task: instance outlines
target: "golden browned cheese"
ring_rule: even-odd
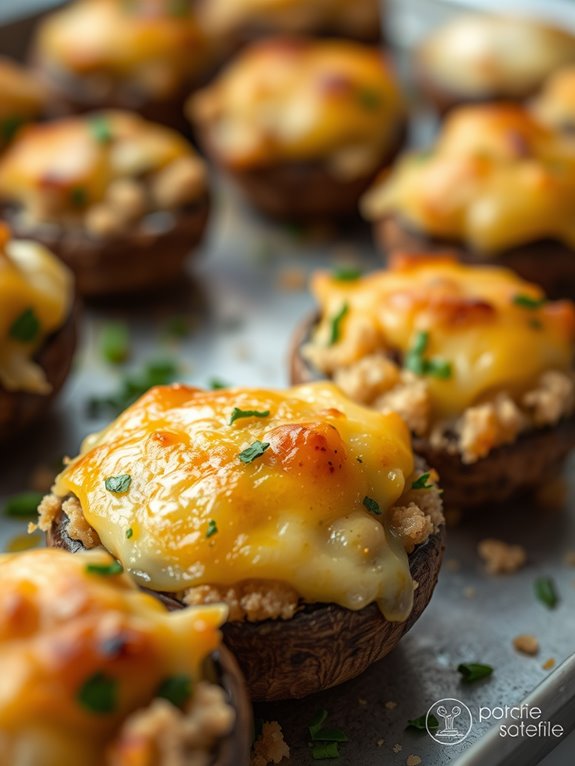
[[[419,360],[435,360],[434,371],[419,371],[425,378],[430,394],[434,422],[460,416],[467,408],[505,392],[516,398],[535,387],[540,375],[548,370],[571,371],[575,336],[575,306],[569,301],[546,302],[540,289],[505,269],[462,265],[448,258],[408,258],[393,270],[376,272],[354,281],[342,281],[324,271],[315,275],[311,286],[321,309],[321,321],[312,340],[312,346],[329,348],[334,318],[347,308],[340,323],[338,340],[331,348],[340,366],[351,365],[363,357],[378,352],[398,356],[405,366],[410,353],[419,346]]]
[[[222,605],[185,609],[171,614],[153,598],[138,591],[126,576],[106,573],[114,560],[102,550],[76,555],[49,549],[0,556],[0,766],[63,766],[67,764],[98,766],[110,762],[104,757],[126,718],[133,712],[150,706],[163,682],[178,676],[187,679],[191,686],[202,677],[201,663],[220,643],[219,627],[227,611]]]
[[[199,17],[210,35],[228,34],[238,30],[263,28],[292,33],[312,33],[322,32],[328,29],[333,31],[338,30],[347,35],[372,35],[377,32],[380,22],[378,0],[315,0],[311,2],[307,0],[204,0],[200,5]]]
[[[69,270],[45,248],[36,242],[10,239],[9,231],[2,225],[0,231],[0,385],[9,390],[45,394],[50,392],[50,386],[41,367],[34,362],[33,357],[46,338],[61,327],[69,315],[73,299],[73,282]]]
[[[541,93],[533,101],[531,105],[532,110],[539,119],[547,125],[553,128],[573,132],[575,128],[575,65],[561,69],[552,75],[551,75]]]
[[[473,98],[505,96],[522,98],[534,91],[557,67],[575,61],[575,36],[564,30],[533,19],[510,16],[482,14],[467,14],[457,17],[435,31],[424,42],[418,52],[419,63],[426,78],[455,97]]]
[[[189,113],[206,132],[210,146],[223,164],[232,168],[266,167],[281,163],[308,161],[324,161],[335,174],[345,178],[358,176],[375,170],[382,157],[396,143],[404,118],[404,104],[392,72],[379,50],[355,43],[342,41],[306,41],[302,39],[275,39],[256,44],[244,50],[215,81],[189,102]]]
[[[488,105],[460,108],[449,116],[434,147],[430,151],[409,154],[400,160],[390,176],[382,176],[363,199],[362,209],[369,220],[376,220],[395,214],[404,223],[429,236],[453,240],[489,254],[543,238],[553,238],[575,248],[575,146],[565,137],[543,125],[524,108],[511,105]]]
[[[8,59],[0,57],[0,92],[2,96],[0,100],[0,146],[12,138],[15,133],[22,124],[39,117],[44,107],[45,99],[40,85],[25,69]]]
[[[35,43],[35,55],[38,63],[56,74],[78,76],[93,82],[95,88],[101,87],[102,82],[119,82],[127,84],[136,92],[144,93],[153,98],[166,98],[180,89],[205,66],[206,44],[191,9],[191,3],[186,0],[81,0],[51,14],[40,25]]]
[[[175,131],[143,119],[133,113],[120,111],[104,111],[78,117],[72,117],[24,128],[0,160],[0,197],[7,203],[20,205],[25,213],[26,223],[42,221],[61,221],[67,217],[76,220],[94,205],[105,204],[119,208],[121,201],[114,197],[113,185],[118,182],[129,182],[141,203],[142,211],[161,204],[153,198],[153,180],[178,161],[196,165],[203,172],[203,164],[190,144]],[[199,182],[188,189],[190,199],[205,193],[205,184]],[[146,183],[151,189],[145,194]]]
[[[86,440],[81,453],[57,479],[53,492],[62,497],[71,492],[78,497],[88,522],[96,529],[104,546],[120,559],[137,580],[156,590],[179,591],[202,584],[231,585],[252,579],[289,583],[306,602],[335,603],[357,610],[376,600],[389,619],[405,619],[411,608],[413,587],[405,550],[389,529],[390,511],[409,484],[414,468],[409,433],[397,414],[380,414],[352,403],[330,383],[294,387],[283,392],[258,389],[235,389],[207,392],[181,385],[152,389],[105,430]],[[111,492],[105,480],[118,475],[130,477],[122,492]],[[234,417],[235,408],[260,414]],[[371,512],[366,498],[374,500],[378,513]],[[134,530],[127,539],[126,528]]]

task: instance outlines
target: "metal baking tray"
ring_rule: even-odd
[[[559,667],[575,648],[575,569],[566,563],[566,553],[575,550],[575,482],[571,482],[561,507],[543,507],[530,500],[496,513],[488,509],[449,529],[445,564],[431,605],[396,650],[357,679],[303,701],[256,705],[255,717],[280,721],[292,754],[286,765],[301,766],[312,764],[307,727],[318,710],[328,710],[330,724],[343,729],[349,740],[340,747],[339,766],[373,766],[418,763],[408,756],[418,756],[425,766],[459,763],[463,766],[540,763],[545,752],[559,744],[552,766],[575,764],[575,743],[566,734],[574,726],[575,662]],[[214,177],[215,203],[208,236],[200,252],[190,259],[187,277],[176,290],[153,298],[86,307],[79,351],[72,376],[59,400],[46,420],[0,456],[0,509],[6,497],[30,487],[42,470],[77,452],[83,436],[106,425],[106,417],[92,418],[88,400],[116,391],[127,372],[140,370],[149,360],[168,359],[177,361],[182,381],[203,386],[216,377],[230,384],[280,386],[287,385],[287,357],[291,331],[314,306],[306,288],[307,276],[316,269],[354,263],[367,271],[382,265],[366,230],[359,228],[343,233],[274,225],[252,214],[222,178]],[[500,739],[497,727],[484,739],[495,719],[477,721],[480,706],[497,709],[518,704],[535,689],[543,718],[563,722],[564,737],[536,737],[517,754],[517,742]],[[444,698],[455,698],[470,708],[474,721],[466,740],[454,745],[439,744],[426,733],[406,729],[407,721],[425,714],[432,704]],[[477,541],[489,536],[526,546],[529,565],[513,575],[487,576],[476,553]],[[132,354],[124,368],[114,368],[104,361],[99,348],[103,326],[116,319],[130,326]],[[462,662],[483,662],[496,668],[492,677],[469,687],[461,683],[456,667]],[[554,578],[561,601],[549,611],[534,595],[534,580],[542,575]],[[17,546],[26,524],[0,516],[0,549]],[[537,635],[542,649],[537,657],[520,656],[513,648],[512,639],[523,632]],[[177,341],[166,337],[166,325],[174,315],[187,317],[189,336]],[[0,52],[6,52],[15,38],[11,26],[0,29]],[[18,22],[20,52],[32,22]],[[556,669],[544,670],[544,662],[553,658]],[[572,476],[573,461],[565,473]]]

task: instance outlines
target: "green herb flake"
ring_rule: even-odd
[[[554,609],[557,605],[559,600],[556,589],[555,584],[553,579],[549,577],[540,577],[535,581],[534,586],[535,594],[538,600],[550,609]]]
[[[220,390],[228,388],[229,384],[222,380],[214,377],[210,379],[208,383],[208,387],[212,390]]]
[[[132,477],[128,474],[120,474],[122,475],[112,476],[105,479],[105,488],[109,491],[116,494],[122,494],[128,492],[132,482]]]
[[[14,340],[24,343],[29,343],[33,342],[37,339],[40,332],[41,326],[40,322],[33,308],[27,308],[11,323],[9,330],[9,336]]]
[[[112,134],[109,122],[103,115],[97,115],[92,117],[88,121],[88,127],[94,139],[99,143],[103,145],[109,144],[112,140]]]
[[[11,141],[25,122],[24,117],[13,115],[0,120],[0,139],[2,143],[7,143]]]
[[[253,444],[243,450],[238,456],[241,462],[248,464],[252,462],[259,457],[263,455],[265,451],[270,447],[270,443],[256,440]]]
[[[91,712],[101,715],[114,713],[117,709],[118,703],[118,684],[117,680],[101,672],[97,672],[86,680],[77,692],[77,701],[85,708]]]
[[[419,376],[427,375],[442,379],[449,379],[452,375],[452,367],[449,362],[436,357],[428,359],[424,356],[429,343],[429,333],[426,331],[419,331],[416,336],[414,343],[405,356],[404,365],[406,369]]]
[[[362,272],[359,268],[351,266],[342,266],[334,269],[332,273],[333,278],[338,281],[346,282],[350,282],[358,280],[362,276]]]
[[[462,681],[466,683],[473,683],[477,681],[491,676],[493,672],[493,668],[489,665],[478,663],[460,663],[457,668],[462,677]]]
[[[78,208],[86,206],[88,201],[88,195],[86,190],[82,187],[73,187],[70,192],[70,200],[73,205]]]
[[[39,505],[43,498],[43,494],[38,492],[26,491],[11,497],[5,502],[3,510],[4,515],[11,517],[26,517],[35,516]]]
[[[331,742],[327,743],[313,744],[311,751],[312,758],[315,760],[323,760],[340,758],[339,747],[337,742]]]
[[[156,693],[156,697],[168,700],[176,707],[183,708],[190,698],[192,690],[192,682],[189,676],[181,674],[166,678],[160,685]]]
[[[210,538],[218,532],[218,529],[216,521],[212,519],[210,519],[208,523],[208,525],[206,533],[206,538]]]
[[[339,341],[341,333],[341,325],[343,320],[349,311],[349,305],[346,301],[330,321],[330,333],[328,342],[328,346],[333,346]]]
[[[122,574],[124,571],[122,564],[118,561],[114,561],[109,563],[90,563],[86,565],[85,571],[89,574],[93,574],[105,577],[110,577]]]
[[[321,728],[320,730],[314,733],[311,737],[314,742],[333,742],[344,743],[349,741],[347,735],[340,728]]]
[[[170,337],[176,339],[182,339],[188,337],[190,330],[190,322],[188,317],[181,315],[175,315],[167,320],[165,327],[165,333]]]
[[[366,509],[371,513],[375,515],[381,515],[382,512],[380,508],[379,503],[375,500],[367,496],[365,496],[362,502]]]
[[[112,364],[120,364],[126,361],[130,354],[130,335],[128,327],[125,323],[116,322],[105,325],[102,331],[100,343],[101,354],[106,361]]]
[[[428,730],[432,732],[436,731],[439,727],[438,719],[431,713],[429,716],[425,715],[420,716],[414,719],[409,719],[407,723],[406,729],[412,729],[421,732]]]
[[[127,529],[125,535],[126,539],[131,539],[133,536],[133,530],[131,527]]]
[[[309,733],[311,738],[314,739],[315,735],[321,730],[324,724],[328,717],[328,713],[325,709],[321,709],[317,711],[308,727]]]
[[[430,472],[425,472],[412,482],[411,489],[415,490],[419,490],[430,489],[434,487],[434,483],[428,483],[430,476]]]
[[[229,422],[230,425],[239,419],[252,417],[263,418],[270,416],[270,410],[265,410],[261,411],[255,410],[243,410],[237,407],[234,407],[231,414]]]
[[[449,379],[452,375],[452,366],[448,361],[437,358],[433,358],[424,362],[425,366],[425,374],[441,379]]]
[[[537,298],[524,294],[516,294],[512,299],[514,304],[520,307],[525,308],[531,310],[535,310],[543,306],[547,302],[545,298]]]

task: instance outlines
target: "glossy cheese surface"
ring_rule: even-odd
[[[10,240],[8,231],[3,228],[0,232],[0,385],[9,390],[45,394],[51,391],[43,371],[33,360],[33,355],[41,346],[46,338],[59,329],[68,318],[73,300],[73,283],[71,275],[67,268],[43,246],[35,242],[22,240]],[[32,313],[37,322],[37,330],[29,335],[18,331],[15,324],[26,313]]]
[[[426,375],[436,420],[460,415],[465,409],[502,391],[518,396],[532,388],[541,374],[549,369],[568,371],[572,369],[575,334],[575,306],[569,301],[537,303],[544,297],[539,288],[520,279],[509,270],[487,267],[468,267],[446,258],[408,258],[393,270],[371,274],[352,282],[341,282],[328,273],[317,273],[313,279],[312,288],[321,310],[322,320],[314,337],[314,343],[325,344],[333,319],[345,304],[349,308],[341,323],[339,343],[343,346],[341,364],[351,364],[367,353],[380,351],[400,354],[402,360],[415,345],[419,333],[429,333],[424,358],[442,360],[450,365],[451,374],[446,377]],[[363,321],[363,336],[372,338],[374,347],[366,350],[360,344],[351,342],[354,323],[358,317]]]
[[[24,121],[37,117],[43,109],[45,98],[40,85],[26,70],[9,59],[0,57],[0,92],[3,96],[0,100],[0,143],[10,138],[18,122]]]
[[[402,494],[414,467],[408,431],[398,415],[375,413],[348,401],[332,383],[296,387],[283,392],[239,388],[211,393],[179,385],[152,389],[104,431],[86,440],[81,454],[60,475],[53,490],[61,497],[71,492],[79,498],[86,519],[97,531],[103,543],[139,582],[157,590],[178,591],[201,584],[230,585],[253,579],[288,582],[306,602],[334,602],[355,610],[377,600],[388,619],[405,619],[410,610],[413,586],[404,549],[388,530],[388,512]],[[105,478],[128,474],[131,480],[128,490],[117,494],[106,489]],[[239,454],[256,443],[270,445],[250,462],[243,462]],[[230,420],[235,408],[269,414]],[[366,496],[377,501],[382,515],[371,514],[363,503]]]
[[[182,610],[170,614],[153,597],[140,593],[125,575],[107,575],[88,571],[89,566],[109,566],[113,561],[107,552],[99,551],[73,555],[59,550],[47,549],[0,556],[0,766],[61,766],[68,764],[99,766],[109,762],[105,757],[106,749],[126,717],[134,711],[149,706],[162,682],[177,675],[187,676],[192,683],[201,677],[201,663],[220,643],[219,627],[226,615],[226,608],[220,605]],[[83,699],[82,690],[89,679],[103,676],[116,690],[106,712],[97,712]]]
[[[482,14],[467,14],[455,18],[434,32],[423,44],[419,52],[419,60],[425,77],[455,96],[460,95],[467,98],[480,97],[514,96],[521,97],[528,95],[552,72],[561,65],[575,61],[575,37],[564,30],[533,19],[519,17]]]
[[[561,130],[572,132],[575,126],[575,64],[559,70],[549,78],[540,94],[533,100],[531,107],[536,116],[543,122],[551,127]]]
[[[488,105],[458,109],[449,116],[435,146],[428,152],[407,155],[395,168],[390,176],[381,178],[363,199],[363,211],[372,220],[394,214],[425,234],[462,243],[487,254],[546,238],[553,238],[575,248],[575,145],[565,137],[546,127],[522,107],[509,105]]]
[[[82,0],[53,13],[40,25],[35,45],[36,57],[43,66],[53,68],[55,74],[68,72],[73,75],[109,77],[113,80],[128,81],[138,90],[160,97],[166,96],[182,87],[193,73],[202,66],[202,60],[205,56],[205,42],[190,8],[192,4],[183,0]]]
[[[167,166],[178,158],[195,155],[193,148],[175,131],[145,120],[130,112],[108,111],[92,113],[86,116],[68,118],[24,128],[0,160],[0,197],[12,202],[19,202],[34,209],[41,209],[48,218],[51,211],[82,209],[103,199],[113,180],[144,177]]]
[[[244,50],[215,81],[190,102],[190,113],[207,132],[209,144],[224,164],[239,168],[272,165],[278,162],[329,158],[335,171],[352,175],[376,169],[384,154],[398,139],[404,116],[403,102],[392,72],[379,51],[356,43],[335,40],[314,42],[295,38],[283,38],[257,43]]]

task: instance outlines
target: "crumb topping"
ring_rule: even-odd
[[[524,566],[527,560],[527,554],[524,548],[520,545],[509,544],[503,541],[489,538],[479,542],[478,547],[478,553],[485,565],[486,571],[491,574],[508,574],[516,572]]]

